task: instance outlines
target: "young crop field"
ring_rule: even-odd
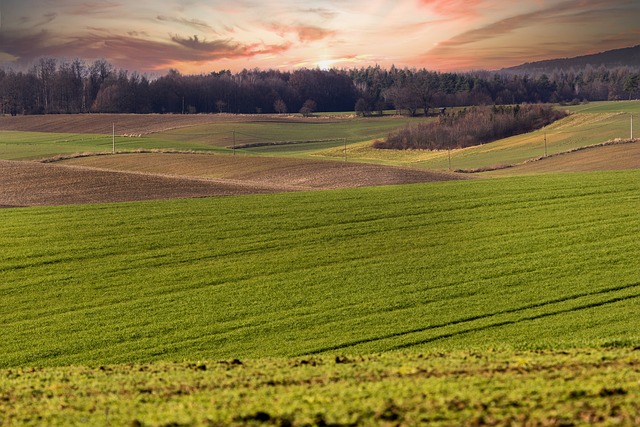
[[[327,353],[365,354],[396,349],[459,349],[504,346],[515,348],[556,348],[640,344],[637,328],[640,282],[637,246],[640,174],[632,172],[560,175],[243,197],[67,207],[0,210],[0,322],[4,339],[0,344],[1,367],[138,362],[165,360],[294,356]]]
[[[638,415],[638,335],[640,283],[636,236],[640,230],[640,172],[617,172],[540,176],[243,197],[0,210],[0,326],[0,424],[5,425],[353,425],[483,425],[638,424]]]

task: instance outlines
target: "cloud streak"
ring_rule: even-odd
[[[603,0],[570,0],[542,9],[531,12],[515,15],[481,27],[460,33],[442,42],[421,57],[426,60],[441,60],[449,58],[461,64],[463,56],[480,60],[479,55],[482,50],[478,51],[475,46],[472,54],[467,54],[471,45],[477,45],[499,39],[504,40],[506,36],[514,37],[512,42],[521,43],[521,49],[511,47],[512,51],[524,51],[513,58],[531,58],[533,49],[536,56],[543,57],[549,54],[542,49],[533,47],[531,40],[527,43],[513,36],[520,30],[536,28],[541,32],[538,36],[541,45],[544,31],[549,31],[551,24],[560,27],[570,25],[592,25],[611,17],[615,18],[630,11],[624,9],[629,6],[637,10],[637,5],[634,0],[621,0],[617,1]],[[587,39],[588,31],[584,31],[583,37]],[[562,41],[568,47],[567,40]],[[504,53],[509,53],[508,49],[504,49]],[[491,60],[495,58],[486,57]],[[467,53],[463,53],[463,48]]]
[[[218,34],[216,30],[205,22],[197,19],[188,19],[177,17],[171,17],[160,15],[158,15],[156,19],[161,22],[166,23],[177,23],[194,29],[200,31]]]
[[[207,41],[196,36],[186,37],[174,35],[163,41],[150,40],[133,35],[120,35],[111,33],[106,29],[92,28],[88,33],[55,40],[50,31],[44,30],[29,35],[5,34],[5,38],[8,48],[3,50],[8,54],[27,62],[34,58],[45,56],[62,57],[78,57],[87,59],[108,58],[118,66],[144,71],[166,70],[177,63],[190,63],[194,65],[225,59],[249,59],[259,55],[279,54],[287,51],[291,46],[287,43],[275,45],[260,43],[244,44],[225,39]]]
[[[267,29],[274,32],[282,37],[286,37],[287,34],[295,34],[298,40],[303,43],[310,42],[320,41],[336,35],[337,31],[324,28],[312,25],[304,25],[300,24],[296,25],[285,25],[278,23],[272,23],[266,27]]]

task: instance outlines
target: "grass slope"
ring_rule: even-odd
[[[547,142],[546,154],[554,154],[577,148],[601,143],[618,138],[630,138],[630,113],[636,114],[640,113],[640,101],[610,102],[596,103],[571,107],[561,107],[574,112],[571,116],[556,122],[540,130],[479,146],[451,151],[451,169],[474,169],[517,164],[529,159],[543,156],[545,152],[545,134]],[[420,168],[445,170],[449,168],[449,155],[448,151],[404,150],[398,151],[373,149],[369,143],[354,144],[348,148],[349,158],[364,161],[399,164],[408,164]],[[338,158],[343,155],[343,151],[338,148],[318,153],[326,156]],[[640,124],[640,117],[635,120]]]
[[[8,160],[39,159],[64,154],[88,152],[111,152],[113,143],[111,135],[100,134],[99,129],[105,129],[106,134],[112,129],[112,122],[116,123],[116,150],[164,149],[231,152],[234,145],[280,142],[299,142],[294,144],[250,148],[236,151],[248,154],[297,156],[306,155],[324,149],[362,141],[385,136],[392,130],[412,122],[424,121],[424,118],[391,117],[372,118],[330,117],[297,118],[293,117],[218,115],[188,117],[153,115],[77,115],[63,116],[27,116],[14,119],[4,117],[0,122],[0,158]]]
[[[339,357],[183,362],[109,366],[0,370],[0,425],[43,425],[54,426],[81,425],[178,426],[276,425],[284,426],[425,425],[443,426],[514,425],[546,426],[591,425],[640,425],[640,352],[627,349],[513,352],[396,353],[352,358]]]
[[[295,356],[320,353],[366,354],[404,348],[462,349],[479,347],[551,348],[640,344],[638,302],[640,295],[640,263],[637,248],[640,172],[626,172],[543,176],[263,196],[107,205],[0,210],[0,322],[3,339],[0,343],[0,367],[137,362],[159,360]]]
[[[484,173],[482,175],[497,176],[506,176],[528,174],[571,172],[581,172],[615,170],[636,169],[640,168],[640,139],[635,142],[595,147],[544,158],[534,161],[524,163],[511,168],[497,170]]]

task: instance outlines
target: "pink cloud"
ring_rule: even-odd
[[[286,25],[273,23],[269,27],[270,30],[274,31],[281,36],[283,36],[288,33],[294,33],[301,42],[310,42],[322,40],[337,35],[336,31],[311,25]]]
[[[635,0],[618,0],[614,2],[610,0],[570,0],[528,13],[518,14],[478,28],[462,32],[440,43],[421,57],[426,62],[445,62],[465,66],[459,69],[468,69],[470,64],[462,59],[466,57],[475,62],[476,67],[485,67],[495,65],[499,60],[516,65],[521,60],[548,59],[551,52],[546,52],[539,41],[531,40],[527,41],[519,40],[511,44],[520,46],[516,49],[517,55],[504,48],[500,50],[490,49],[482,56],[482,43],[512,34],[523,28],[539,28],[543,31],[544,26],[553,24],[557,26],[568,28],[568,24],[584,26],[585,32],[579,36],[584,40],[590,40],[589,31],[604,25],[600,23],[607,18],[618,17],[630,13],[624,10],[624,6],[633,5]],[[553,53],[572,52],[572,46],[567,41],[563,39],[564,48]],[[591,42],[602,45],[602,38]],[[468,48],[470,44],[474,44],[473,50]],[[582,53],[573,51],[576,55]],[[489,57],[491,53],[495,58]],[[428,2],[433,0],[422,0]]]
[[[428,7],[438,14],[446,17],[455,18],[463,18],[468,17],[472,18],[477,16],[477,11],[483,4],[483,0],[419,0],[419,3],[424,6]]]

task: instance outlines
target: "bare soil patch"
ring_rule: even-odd
[[[245,182],[259,183],[286,188],[294,187],[302,190],[313,189],[328,189],[401,184],[464,179],[460,175],[398,167],[336,161],[233,155],[206,154],[143,153],[136,154],[121,154],[109,156],[88,157],[66,160],[63,164],[72,164],[112,170],[131,171],[150,173],[161,173],[182,176],[238,180]]]
[[[77,204],[220,196],[270,193],[412,183],[461,179],[455,175],[385,166],[327,161],[199,154],[178,154],[140,153],[78,158],[52,164],[11,161],[0,161],[0,207]]]
[[[240,182],[212,180],[99,170],[74,166],[0,160],[0,207],[8,207],[81,204],[199,197],[222,196],[280,192],[282,188],[275,188],[268,185],[248,184]]]

